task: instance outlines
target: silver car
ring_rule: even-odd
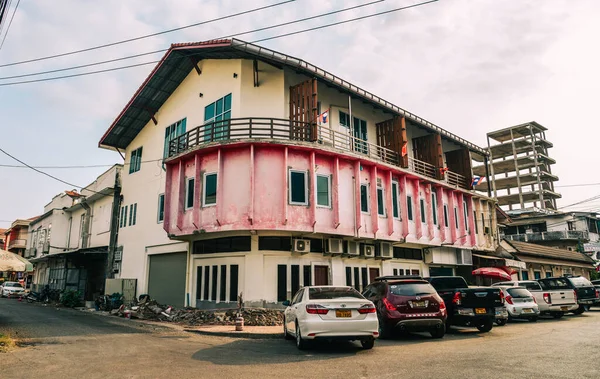
[[[16,297],[25,295],[25,291],[23,287],[20,283],[16,282],[12,282],[8,281],[9,282],[4,282],[0,288],[0,295],[3,297]]]
[[[524,287],[517,287],[499,286],[503,293],[505,301],[505,307],[508,313],[509,319],[526,319],[532,322],[537,322],[540,312],[540,311],[533,295]]]

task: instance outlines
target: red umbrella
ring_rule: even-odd
[[[482,268],[479,268],[475,270],[472,271],[472,275],[477,276],[481,276],[502,279],[506,280],[510,280],[513,278],[508,273],[500,268],[494,267],[486,267]]]

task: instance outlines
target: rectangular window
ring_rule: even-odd
[[[378,215],[384,216],[386,215],[384,201],[384,190],[382,187],[378,187],[377,190],[377,195],[378,211]]]
[[[227,120],[231,119],[231,111],[232,95],[230,93],[205,107],[204,120],[205,126],[205,141],[211,141],[220,140],[228,138],[230,125]]]
[[[287,300],[287,265],[277,265],[277,301],[280,302]]]
[[[529,276],[527,271],[522,271],[521,274],[521,280],[529,280]]]
[[[465,230],[468,231],[468,211],[467,202],[465,201],[463,201],[464,219]]]
[[[230,268],[230,295],[229,300],[233,302],[237,301],[238,299],[238,283],[239,269],[238,265],[231,265]]]
[[[226,295],[227,275],[227,265],[221,265],[220,268],[221,273],[220,276],[220,292],[219,297],[220,301],[226,301],[227,297]]]
[[[210,275],[210,266],[205,266],[204,273],[204,293],[203,300],[209,300],[209,295]]]
[[[131,226],[132,225],[133,213],[134,213],[133,210],[133,204],[130,204],[129,207],[129,221],[128,226]]]
[[[457,207],[454,207],[455,226],[456,229],[460,229],[459,228],[458,210]]]
[[[358,267],[354,267],[353,269],[354,273],[354,288],[358,291],[360,291],[360,280],[359,269]]]
[[[163,158],[169,157],[169,150],[170,142],[174,140],[181,135],[185,134],[186,130],[186,118],[185,118],[169,126],[165,129],[164,148]],[[173,155],[176,154],[174,150]]]
[[[124,207],[121,207],[120,211],[119,220],[119,227],[121,228],[123,227],[124,213]]]
[[[158,200],[158,223],[163,222],[164,220],[164,204],[165,196],[164,194],[160,194]]]
[[[233,237],[225,237],[212,239],[198,240],[193,242],[192,249],[192,254],[207,254],[231,252],[249,252],[251,249],[251,240],[250,236],[235,236]]]
[[[474,218],[475,232],[477,234],[479,233],[478,228],[479,230],[478,226],[478,223],[476,215],[476,213],[474,210],[473,214]]]
[[[412,196],[407,196],[407,214],[408,220],[413,221],[413,205]]]
[[[196,298],[197,300],[201,300],[202,296],[201,287],[202,289],[202,280],[203,268],[202,266],[198,266],[197,269],[197,275],[196,294]]]
[[[365,184],[361,184],[360,191],[360,193],[361,211],[367,213],[369,212],[369,205],[368,186]]]
[[[316,183],[317,185],[316,191],[317,199],[317,206],[331,207],[330,194],[330,175],[317,175]]]
[[[298,265],[291,265],[291,290],[292,294],[294,294],[299,290],[300,286],[300,266]]]
[[[411,271],[411,275],[415,275],[416,276],[420,275],[420,270],[416,269],[412,269]]]
[[[546,278],[551,278],[552,276],[552,272],[546,272]]]
[[[215,205],[217,201],[217,173],[213,173],[209,174],[204,174],[203,202],[203,206],[208,206]]]
[[[421,198],[420,201],[420,211],[421,221],[422,223],[426,223],[425,205],[424,201],[425,200]]]
[[[345,113],[346,112],[339,111],[339,121],[340,125],[341,125],[348,128],[350,127],[350,118],[349,114]]]
[[[132,225],[136,225],[137,213],[137,203],[134,203],[133,206],[133,210]]]
[[[345,268],[346,274],[346,285],[348,286],[352,286],[352,269],[351,267],[347,267]]]
[[[218,268],[217,264],[212,266],[211,291],[211,296],[210,300],[215,301],[217,300],[217,294],[218,274]]]
[[[310,265],[306,265],[304,266],[303,267],[303,285],[306,286],[310,286],[312,282],[311,281],[311,267]]]
[[[541,279],[541,272],[539,271],[534,271],[534,279],[536,280]]]
[[[123,227],[126,227],[127,225],[127,220],[128,206],[124,206],[123,224]]]
[[[262,235],[259,239],[259,250],[287,251],[291,251],[291,246],[292,242],[290,237],[266,236],[262,237]]]
[[[445,227],[449,227],[449,220],[448,211],[448,207],[445,203],[443,210],[444,208],[444,223]]]
[[[482,230],[485,230],[485,219],[483,211],[481,214]]]
[[[393,180],[392,185],[392,205],[393,217],[395,218],[399,218],[399,207],[398,200],[399,184]]]
[[[362,283],[361,292],[369,283],[367,267],[362,267],[361,270]]]
[[[307,172],[303,171],[299,171],[289,170],[289,204],[296,205],[308,205],[308,193],[307,176]]]
[[[185,197],[185,209],[188,209],[193,208],[194,204],[194,194],[195,182],[195,178],[191,177],[193,178],[186,178]]]
[[[140,170],[141,169],[142,151],[142,146],[131,152],[130,161],[129,174],[131,174]]]
[[[438,224],[437,215],[437,197],[436,193],[432,193],[432,209],[433,221],[434,225],[436,225]]]
[[[570,231],[575,230],[574,224],[575,223],[571,221],[567,221],[568,230]]]

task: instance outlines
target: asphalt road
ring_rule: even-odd
[[[280,377],[303,378],[594,378],[600,377],[600,309],[578,316],[568,316],[560,320],[541,320],[536,323],[514,322],[502,327],[495,327],[489,334],[470,329],[461,329],[448,335],[442,340],[433,340],[426,334],[417,334],[389,341],[378,341],[372,351],[362,351],[357,343],[323,344],[307,352],[299,352],[291,341],[238,339],[196,335],[179,330],[135,321],[19,302],[13,299],[0,299],[0,333],[9,333],[20,341],[21,347],[0,356],[0,378],[263,378]]]

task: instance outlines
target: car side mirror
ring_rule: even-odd
[[[288,300],[286,300],[282,302],[282,305],[287,307],[288,306],[292,305],[290,304],[292,303]]]

